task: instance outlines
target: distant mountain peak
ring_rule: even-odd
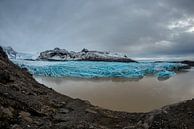
[[[33,60],[38,57],[34,57],[34,55],[27,53],[23,53],[15,51],[11,46],[0,46],[4,49],[3,50],[7,55],[9,59],[13,59],[28,60]]]
[[[4,51],[7,55],[9,59],[16,59],[17,53],[13,48],[9,46],[5,47],[4,46],[2,47]]]

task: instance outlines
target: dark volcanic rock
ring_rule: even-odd
[[[85,52],[85,53],[89,52],[89,50],[85,48],[83,48],[81,52]]]
[[[3,56],[0,58],[4,59],[7,59],[8,58],[6,53],[4,51],[2,47],[0,47],[0,51],[1,55],[0,56]]]
[[[39,55],[38,60],[42,60],[57,61],[55,60],[62,61],[67,61],[71,60],[82,61],[98,61],[115,62],[137,62],[129,58],[125,55],[120,55],[116,53],[103,52],[97,51],[89,51],[89,50],[85,48],[80,52],[72,52],[74,51],[68,52],[67,50],[63,49],[56,48],[52,50],[48,50],[40,53],[40,57]]]
[[[0,71],[0,82],[5,84],[9,82],[11,82],[10,76],[9,73],[8,73],[5,71]]]
[[[186,64],[193,67],[194,65],[194,61],[184,60],[186,61],[181,61],[181,63]]]
[[[20,68],[7,59],[7,57],[0,47],[0,73],[4,73],[8,74],[1,78],[3,78],[9,82],[7,83],[0,81],[0,129],[57,129],[194,129],[194,99],[168,106],[166,106],[160,109],[146,113],[133,113],[119,112],[107,110],[97,107],[93,106],[89,103],[87,101],[83,101],[79,99],[73,99],[67,96],[59,94],[53,90],[46,87],[36,82],[32,77],[27,71]],[[9,81],[10,78],[13,81]]]
[[[187,67],[184,69],[191,69],[189,68],[194,67],[194,61],[190,60],[185,60],[181,61],[170,61],[173,63],[180,63],[188,65],[184,67]]]

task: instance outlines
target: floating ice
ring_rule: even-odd
[[[177,70],[179,70],[185,66],[184,64],[176,63],[157,63],[151,62],[129,63],[107,62],[101,62],[89,61],[91,62],[83,61],[68,61],[64,62],[56,61],[52,62],[46,61],[33,61],[17,60],[13,60],[13,62],[17,64],[21,67],[27,68],[33,75],[41,76],[62,77],[70,77],[91,78],[129,78],[140,79],[148,75],[153,75],[159,78],[169,78],[175,75]]]
[[[176,75],[176,73],[172,71],[161,71],[156,74],[157,78],[158,76],[158,80],[165,80],[170,78],[171,77]]]

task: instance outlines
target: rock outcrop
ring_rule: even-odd
[[[113,54],[113,53],[97,51],[89,51],[89,50],[84,48],[82,51],[78,52],[70,51],[70,52],[65,49],[56,48],[52,50],[48,50],[40,53],[40,57],[39,55],[38,60],[43,60],[56,61],[67,61],[71,60],[78,61],[98,61],[115,62],[137,62],[129,58],[125,55],[123,55],[116,53]]]
[[[79,99],[73,99],[67,96],[62,95],[47,87],[43,85],[36,82],[26,69],[21,69],[16,65],[11,62],[3,51],[1,47],[0,48],[0,115],[0,128],[3,129],[161,129],[194,129],[194,99],[186,101],[176,104],[168,106],[163,107],[163,108],[146,113],[133,113],[119,112],[107,110],[91,105],[88,101],[84,101]]]

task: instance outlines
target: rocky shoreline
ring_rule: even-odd
[[[96,106],[91,105],[88,101],[84,101],[79,99],[73,99],[67,96],[59,94],[52,89],[48,88],[45,86],[36,82],[26,69],[22,69],[17,66],[10,61],[9,60],[1,47],[0,48],[0,128],[5,129],[72,129],[161,129],[194,129],[194,99],[185,101],[158,109],[150,112],[144,113],[133,113],[119,112],[107,110]]]

